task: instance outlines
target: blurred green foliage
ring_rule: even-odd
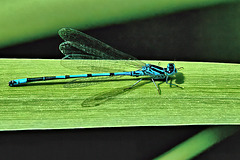
[[[156,158],[153,160],[174,160],[172,159],[182,160],[191,159],[195,157],[199,154],[215,144],[218,143],[228,137],[239,131],[240,127],[238,126],[216,126],[207,129],[190,138],[187,140],[176,146],[167,152]]]
[[[40,38],[56,34],[59,29],[63,27],[73,27],[81,29],[94,28],[94,27],[120,23],[136,19],[139,19],[183,10],[190,9],[227,2],[232,2],[237,0],[194,0],[196,1],[188,0],[160,0],[129,0],[131,1],[123,0],[81,0],[77,1],[73,0],[66,1],[60,0],[16,0],[6,1],[7,0],[1,2],[0,17],[0,47],[7,46]]]

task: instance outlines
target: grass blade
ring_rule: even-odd
[[[83,87],[63,87],[72,80],[60,80],[35,83],[31,83],[25,86],[13,87],[8,86],[9,81],[15,79],[48,76],[78,74],[82,72],[73,71],[62,67],[59,60],[23,59],[0,59],[1,78],[0,83],[1,92],[0,97],[0,130],[44,129],[71,128],[113,127],[126,126],[155,126],[178,125],[199,125],[207,124],[211,125],[230,124],[240,124],[239,114],[240,114],[240,64],[216,63],[186,62],[176,62],[176,67],[184,67],[179,76],[180,77],[172,82],[177,83],[185,89],[170,87],[165,83],[160,84],[161,92],[159,96],[154,85],[151,81],[147,81],[142,82],[133,89],[130,90],[126,89],[140,78],[126,77],[120,77],[114,80],[109,79],[104,83]],[[152,64],[158,64],[158,61],[145,61]],[[164,61],[160,64],[165,67],[168,62]]]
[[[240,127],[238,126],[215,126],[217,127],[212,127],[205,130],[192,137],[178,145],[173,148],[162,155],[154,159],[155,160],[174,160],[172,159],[182,160],[191,159],[198,155],[210,147],[211,147],[216,144],[228,137],[239,131]]]

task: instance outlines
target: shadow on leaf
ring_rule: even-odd
[[[176,73],[174,78],[172,79],[176,81],[174,82],[177,84],[183,84],[185,79],[184,74],[180,72]]]
[[[84,107],[95,107],[105,103],[108,101],[112,100],[113,99],[117,96],[121,94],[125,93],[131,90],[134,90],[146,84],[151,83],[151,81],[146,81],[148,82],[143,82],[131,88],[132,87],[126,86],[118,88],[115,88],[107,92],[100,93],[92,97],[86,99],[82,102],[81,106]]]
[[[176,73],[173,77],[170,78],[170,84],[173,84],[169,86],[172,87],[172,85],[173,85],[179,88],[183,89],[185,88],[178,85],[177,84],[183,84],[185,79],[184,74],[180,72]],[[174,80],[176,84],[174,84],[173,82]]]

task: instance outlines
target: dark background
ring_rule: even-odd
[[[83,31],[86,33],[118,49],[141,59],[168,60],[204,61],[227,62],[234,62],[239,63],[240,59],[239,48],[240,39],[233,31],[239,24],[239,4],[233,4],[231,5],[220,5],[203,9],[187,11],[180,13],[146,19],[94,29]],[[163,153],[202,130],[209,126],[181,126],[179,127],[140,127],[118,128],[84,129],[60,130],[20,131],[16,131],[0,132],[0,159],[95,159],[135,159],[140,160],[151,159]],[[6,58],[63,58],[57,46],[63,41],[57,35],[55,36],[1,49],[0,50],[1,57]],[[238,133],[217,145],[195,158],[200,160],[205,159],[239,159],[240,133]]]
[[[167,151],[176,145],[189,138],[200,131],[208,127],[208,126],[178,126],[174,127],[140,127],[118,128],[79,129],[65,130],[26,131],[22,131],[0,132],[0,157],[5,160],[20,159],[34,159],[38,160],[47,159],[105,159],[128,160],[146,160],[154,158]],[[239,152],[240,132],[230,137],[206,151],[197,157],[196,160],[206,160],[213,159],[224,160],[228,159],[235,160],[239,159]]]
[[[236,3],[232,4],[217,5],[213,7],[209,7],[196,10],[192,10],[163,16],[158,16],[143,20],[137,20],[122,24],[118,24],[90,30],[85,30],[84,32],[118,49],[134,56],[140,59],[167,60],[175,61],[173,60],[220,62],[231,62],[240,63],[240,17],[239,19],[240,11],[240,3]],[[56,36],[27,43],[0,49],[0,53],[1,57],[8,58],[63,58],[63,56],[57,48],[62,41],[56,32]]]

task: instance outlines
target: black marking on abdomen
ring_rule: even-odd
[[[110,76],[114,76],[114,73],[110,73]]]
[[[87,74],[87,77],[92,77],[92,74]]]
[[[43,77],[38,77],[36,78],[27,78],[27,82],[38,81],[43,80],[45,78]]]
[[[56,79],[56,76],[51,76],[53,77],[45,77],[44,81],[45,80],[49,80]]]

